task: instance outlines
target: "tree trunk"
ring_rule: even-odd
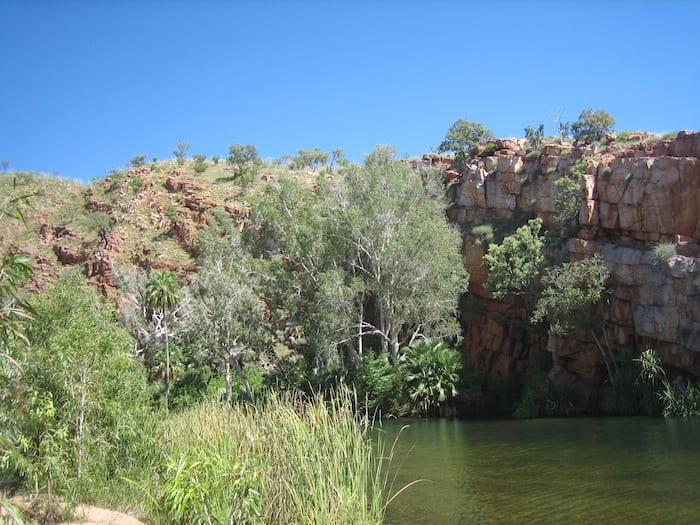
[[[81,387],[80,400],[76,420],[76,438],[78,450],[77,451],[77,459],[76,463],[77,475],[79,478],[82,474],[82,470],[84,451],[84,423],[86,410],[87,394],[87,384],[86,371],[81,369],[80,378],[80,389]]]
[[[399,355],[399,344],[398,333],[392,332],[390,337],[391,341],[391,345],[390,348],[392,361],[395,363],[398,363]]]
[[[364,307],[363,300],[361,297],[360,302],[359,314],[358,333],[358,349],[357,353],[359,357],[360,361],[362,361],[363,355],[363,325]]]
[[[230,403],[232,398],[232,385],[230,356],[228,356],[225,361],[225,377],[226,389],[225,398],[226,402]]]
[[[167,324],[167,320],[165,312],[163,312],[163,324],[165,339],[166,368],[165,371],[165,403],[166,413],[169,409],[170,380],[170,363],[169,344]]]
[[[236,359],[233,362],[234,368],[244,384],[246,394],[250,400],[254,400],[254,394],[241,365],[240,360]]]

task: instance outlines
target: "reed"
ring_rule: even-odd
[[[254,404],[229,405],[206,403],[171,417],[160,426],[162,462],[144,487],[149,495],[149,520],[153,523],[286,523],[363,524],[381,523],[390,487],[386,467],[391,455],[385,457],[383,444],[372,431],[372,420],[355,413],[356,400],[352,392],[340,391],[325,399],[320,396],[305,398],[297,394],[272,393],[264,400]]]

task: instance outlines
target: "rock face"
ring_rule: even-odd
[[[581,183],[581,203],[578,231],[565,243],[564,254],[574,261],[600,252],[611,274],[609,298],[604,306],[605,328],[614,352],[654,348],[665,364],[679,372],[700,377],[700,183],[700,133],[680,132],[675,140],[642,143],[635,147],[616,144],[601,152],[589,146],[571,149],[558,145],[543,146],[541,156],[525,155],[518,143],[508,144],[491,156],[474,156],[467,170],[451,183],[449,215],[465,232],[465,262],[472,281],[463,314],[465,334],[464,347],[476,369],[501,380],[524,370],[535,351],[552,350],[556,381],[568,383],[580,392],[585,405],[592,407],[606,377],[605,365],[591,336],[583,331],[554,342],[547,337],[546,328],[529,325],[527,306],[515,297],[495,302],[483,288],[488,272],[480,265],[485,248],[471,231],[474,226],[489,222],[510,233],[528,217],[540,216],[548,229],[557,228],[554,199],[557,194],[556,180],[571,173],[572,167],[582,159],[585,170]],[[668,244],[665,259],[660,260],[652,248],[661,243]]]

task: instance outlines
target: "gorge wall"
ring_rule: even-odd
[[[611,276],[603,310],[610,346],[615,353],[627,349],[635,353],[651,346],[673,374],[700,376],[700,141],[700,133],[680,132],[675,139],[660,140],[643,133],[624,142],[609,137],[606,147],[545,145],[539,154],[526,154],[524,140],[498,140],[477,149],[461,173],[448,170],[450,206],[447,213],[464,231],[465,264],[471,275],[470,291],[463,304],[464,348],[475,369],[501,381],[525,371],[536,352],[552,351],[554,365],[549,374],[557,383],[569,385],[579,392],[584,407],[595,407],[607,376],[604,362],[589,332],[577,332],[551,343],[546,327],[530,325],[526,306],[515,296],[496,302],[483,287],[488,275],[481,263],[487,245],[473,228],[488,222],[508,234],[532,216],[541,217],[547,229],[556,229],[555,180],[569,174],[578,159],[586,161],[581,187],[580,229],[563,243],[563,257],[575,260],[601,253]],[[660,262],[654,255],[653,247],[660,243],[673,243],[676,252]]]

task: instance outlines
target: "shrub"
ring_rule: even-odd
[[[405,351],[402,365],[405,387],[409,400],[409,409],[412,414],[427,416],[444,413],[447,403],[453,399],[458,393],[457,387],[460,380],[460,371],[462,367],[461,356],[458,352],[439,341],[431,339],[421,339],[412,345]]]
[[[176,143],[176,148],[173,152],[176,158],[176,162],[178,166],[183,166],[187,152],[187,151],[191,146],[189,143],[182,141]]]
[[[586,169],[587,164],[585,159],[578,159],[570,171],[570,175],[559,178],[555,181],[555,185],[558,191],[554,198],[554,205],[558,213],[557,221],[564,236],[573,232],[577,228],[579,214],[583,201],[581,187],[581,182]]]
[[[196,154],[192,156],[194,161],[193,165],[193,169],[197,175],[199,175],[204,172],[207,168],[206,159],[206,155],[200,154]]]
[[[390,362],[387,353],[375,352],[369,350],[364,353],[360,372],[358,393],[360,397],[360,402],[370,414],[378,412],[382,415],[400,415],[400,409],[402,390],[402,381],[401,372],[398,366]]]
[[[485,223],[473,227],[471,230],[471,234],[475,237],[475,241],[477,245],[487,246],[493,241],[495,236],[493,224],[489,223]]]

